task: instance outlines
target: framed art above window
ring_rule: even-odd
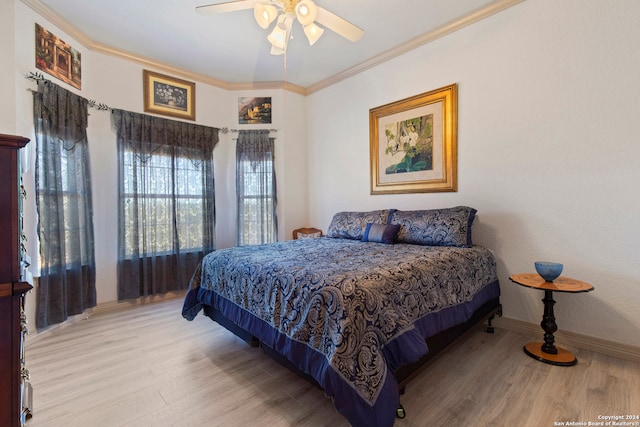
[[[238,124],[268,124],[272,123],[272,97],[238,97]]]
[[[370,109],[370,142],[371,194],[435,192],[457,192],[457,85],[453,84],[448,86],[378,107]]]
[[[75,49],[41,26],[36,23],[35,28],[36,52],[36,68],[45,72],[80,90],[81,88],[81,55],[79,51]]]
[[[144,111],[157,114],[191,120],[195,120],[195,83],[145,70],[143,70],[144,100]]]

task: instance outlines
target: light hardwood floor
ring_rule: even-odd
[[[201,314],[191,323],[180,316],[182,299],[172,300],[94,314],[86,319],[53,331],[27,344],[26,357],[34,392],[34,413],[27,427],[118,426],[349,426],[323,393]],[[524,343],[540,337],[530,337],[497,328],[494,335],[477,328],[450,348],[411,383],[401,400],[408,416],[395,422],[398,427],[433,426],[485,426],[544,427],[570,422],[597,422],[600,415],[640,415],[640,364],[570,347],[580,361],[575,367],[557,367],[538,362],[525,355],[521,349]]]

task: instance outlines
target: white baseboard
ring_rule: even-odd
[[[164,294],[141,297],[140,298],[122,301],[115,301],[99,304],[91,310],[91,315],[95,315],[101,313],[106,313],[148,304],[152,303],[161,302],[177,298],[183,298],[187,291],[171,291]]]
[[[86,310],[81,314],[71,316],[61,323],[53,325],[43,329],[30,330],[28,334],[25,338],[25,345],[27,346],[57,330],[68,327],[98,314],[113,312],[131,308],[137,306],[165,301],[177,298],[183,298],[187,291],[172,291],[165,294],[142,297],[135,299],[120,301],[112,301],[99,304],[95,307]]]
[[[620,343],[580,334],[559,330],[554,335],[558,344],[563,345],[569,345],[619,358],[636,362],[640,362],[640,348]],[[54,325],[44,330],[39,331],[35,334],[28,334],[25,340],[26,346],[58,329],[67,327],[97,314],[111,312],[151,303],[160,302],[176,298],[184,297],[185,291],[176,292],[124,301],[114,301],[100,304],[82,314],[71,317],[61,324]],[[539,336],[541,341],[543,332],[539,324],[535,324],[505,317],[496,317],[493,321],[494,326],[500,328],[532,336]]]
[[[640,348],[620,343],[580,334],[560,330],[553,334],[557,343],[574,346],[580,348],[635,362],[640,362]],[[505,317],[494,318],[494,326],[516,332],[540,337],[540,341],[542,341],[543,332],[539,324],[535,324]]]

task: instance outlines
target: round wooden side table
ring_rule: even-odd
[[[542,277],[535,273],[525,273],[510,276],[510,280],[515,283],[527,287],[546,291],[543,301],[544,305],[544,311],[541,326],[545,333],[543,343],[537,342],[526,343],[523,350],[526,354],[537,360],[554,365],[563,366],[571,366],[577,364],[577,358],[570,352],[554,345],[555,339],[553,333],[557,331],[557,325],[555,319],[553,308],[555,303],[553,299],[553,291],[559,292],[576,293],[593,291],[594,287],[586,282],[561,276],[552,282],[545,281]]]

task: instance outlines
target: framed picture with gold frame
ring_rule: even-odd
[[[457,85],[453,84],[448,86],[371,109],[369,113],[370,119],[370,146],[371,194],[438,192],[457,192]]]
[[[195,120],[195,83],[164,75],[143,69],[144,101],[144,111],[157,114],[191,120]]]

